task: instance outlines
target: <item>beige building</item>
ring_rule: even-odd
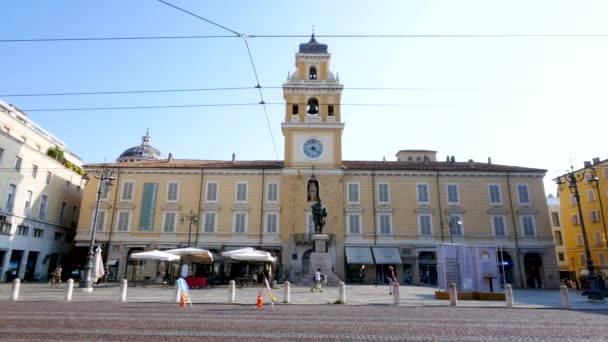
[[[470,161],[458,162],[453,158],[437,162],[436,152],[428,150],[404,150],[397,152],[397,161],[348,161],[342,159],[342,134],[347,116],[341,109],[342,86],[331,70],[327,45],[318,43],[313,37],[308,43],[301,43],[295,57],[296,69],[283,85],[285,116],[282,124],[285,146],[283,161],[218,161],[165,158],[152,146],[149,135],[144,136],[141,146],[127,150],[116,163],[104,165],[114,171],[116,186],[105,192],[100,204],[102,221],[97,224],[98,242],[103,244],[110,264],[115,266],[116,279],[155,276],[156,270],[147,268],[142,276],[129,266],[128,255],[134,251],[150,248],[169,248],[188,245],[209,249],[217,253],[240,247],[250,246],[271,252],[279,258],[274,270],[279,280],[302,281],[309,272],[313,227],[311,206],[319,196],[328,210],[324,232],[330,236],[329,252],[335,273],[348,283],[383,283],[388,265],[396,266],[398,279],[403,283],[436,285],[437,281],[437,244],[451,243],[496,247],[500,256],[502,278],[516,286],[555,287],[559,284],[553,239],[543,184],[545,170]],[[85,191],[76,244],[85,250],[91,235],[97,185],[93,184]],[[202,272],[226,279],[235,274],[234,266],[218,263]],[[101,169],[103,164],[86,165],[88,172]]]
[[[67,262],[75,234],[82,193],[82,161],[67,150],[64,143],[28,118],[26,114],[15,107],[0,101],[0,164],[3,171],[0,176],[0,280],[9,281],[17,277],[26,280],[45,280],[58,264]],[[48,156],[49,149],[56,153]]]

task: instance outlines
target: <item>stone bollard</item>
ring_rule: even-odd
[[[339,284],[339,301],[343,304],[347,303],[346,302],[346,287],[344,282],[340,281]]]
[[[570,306],[568,289],[566,285],[561,285],[560,288],[560,295],[562,307],[565,309],[570,309]]]
[[[400,287],[399,283],[395,282],[393,282],[393,290],[392,288],[393,296],[393,304],[395,305],[399,305],[400,303]]]
[[[174,300],[175,302],[176,303],[180,303],[181,295],[181,291],[177,282],[175,284],[176,291]]]
[[[20,287],[20,280],[21,279],[17,278],[13,280],[12,288],[10,297],[9,298],[10,300],[17,301],[18,299]]]
[[[65,301],[72,301],[73,287],[74,280],[70,278],[67,282],[67,287],[65,297]]]
[[[505,287],[505,292],[506,306],[509,307],[513,307],[514,305],[513,295],[512,291],[512,287],[510,284],[506,284]]]
[[[235,282],[234,280],[230,280],[229,282],[228,293],[228,302],[232,303],[236,302],[236,297]]]
[[[452,306],[458,306],[457,292],[456,285],[456,284],[452,282],[449,287],[448,293],[449,295],[449,305]]]
[[[290,302],[290,283],[289,281],[285,281],[284,286],[284,298],[283,303],[289,304]]]
[[[127,279],[123,279],[121,283],[120,294],[120,298],[118,299],[122,302],[126,302],[127,290],[128,283]]]

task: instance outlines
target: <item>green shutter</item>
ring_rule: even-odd
[[[156,202],[156,198],[158,183],[144,183],[142,200],[141,205],[140,218],[139,231],[152,231],[154,220],[155,208]]]

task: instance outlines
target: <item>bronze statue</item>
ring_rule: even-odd
[[[312,210],[314,226],[315,226],[315,234],[323,234],[323,228],[325,224],[325,218],[327,215],[327,210],[320,197],[318,197],[318,201],[311,206]]]

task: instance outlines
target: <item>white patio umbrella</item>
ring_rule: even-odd
[[[270,262],[274,262],[275,258],[268,252],[253,249],[252,247],[248,247],[239,249],[225,252],[222,253],[222,257],[225,257],[233,260],[242,261],[253,261]]]
[[[163,251],[165,252],[180,256],[182,260],[189,261],[209,263],[213,263],[213,257],[211,252],[205,249],[196,248],[190,247],[185,248],[179,248],[167,250]]]
[[[147,260],[151,260],[168,261],[179,260],[180,256],[162,251],[158,250],[152,250],[143,252],[133,253],[128,257],[132,259]]]
[[[103,277],[105,273],[105,269],[102,258],[101,253],[101,248],[97,247],[95,251],[93,265],[92,273],[91,275],[93,283],[97,282],[97,280]]]

